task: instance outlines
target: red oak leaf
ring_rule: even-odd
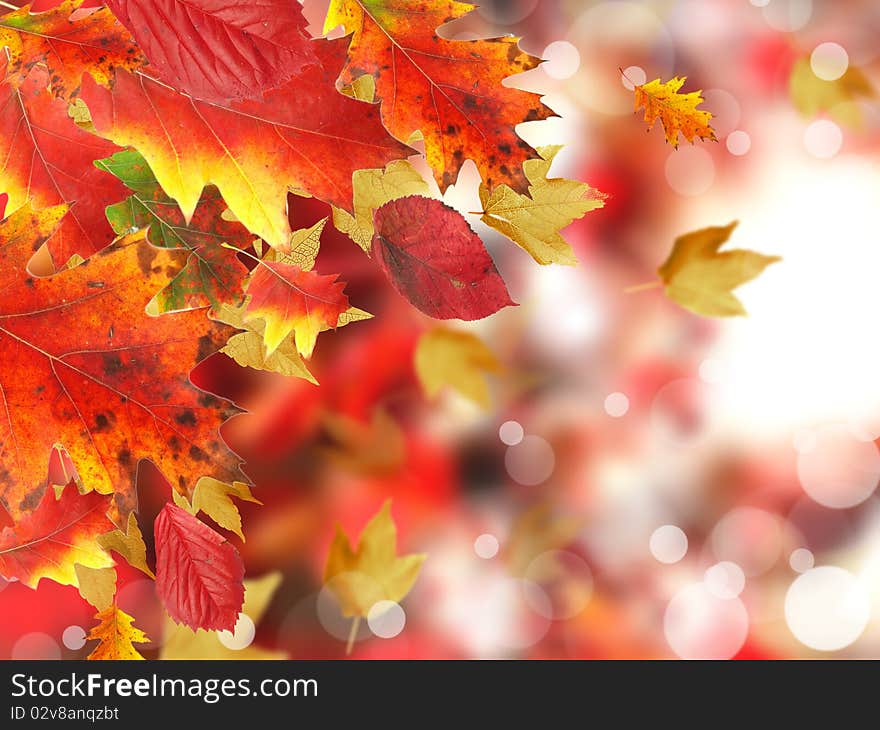
[[[154,523],[156,551],[156,586],[158,594],[172,619],[193,629],[220,630],[233,630],[244,601],[244,567],[238,552],[226,539],[185,510],[168,502],[157,516]]]
[[[484,318],[507,306],[516,305],[511,299],[505,284],[483,243],[460,214],[440,201],[416,196],[411,196],[392,201],[377,210],[374,217],[373,254],[397,291],[422,312],[437,319],[460,319],[469,321]]]
[[[344,284],[337,281],[337,275],[321,275],[313,271],[304,271],[298,266],[275,262],[262,262],[255,270],[246,291],[250,295],[245,320],[263,318],[266,324],[264,335],[267,353],[271,354],[290,333],[294,332],[296,346],[299,353],[305,357],[311,356],[319,332],[336,327],[340,315],[349,308],[348,298],[343,292]]]
[[[62,584],[76,585],[75,563],[94,568],[111,566],[113,561],[95,540],[98,536],[116,528],[107,515],[112,496],[95,493],[80,494],[75,485],[71,483],[64,488],[57,499],[55,489],[46,488],[39,503],[33,511],[23,513],[15,525],[0,532],[0,575],[9,580],[15,579],[34,589],[42,578],[48,578]]]
[[[107,4],[116,16],[132,33],[160,78],[179,90],[201,99],[222,102],[233,99],[258,98],[264,91],[278,86],[299,72],[303,66],[316,62],[312,44],[299,4],[291,0],[253,0],[238,3],[227,0],[108,0]]]

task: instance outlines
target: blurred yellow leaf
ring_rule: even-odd
[[[114,551],[123,557],[129,564],[143,572],[151,578],[155,578],[154,574],[147,564],[146,557],[146,547],[134,512],[129,512],[126,532],[124,533],[119,529],[98,536],[97,542],[106,552]],[[176,490],[172,490],[172,494],[176,494]]]
[[[165,660],[211,659],[228,660],[265,660],[286,659],[288,655],[284,652],[260,648],[251,644],[241,649],[231,649],[219,641],[218,634],[223,634],[228,643],[232,636],[229,632],[206,631],[201,629],[194,631],[187,626],[174,623],[170,618],[166,618],[164,629],[164,640],[160,653],[160,659]],[[258,625],[270,603],[282,579],[281,572],[275,571],[259,578],[244,580],[245,596],[242,612],[254,625]]]
[[[98,625],[92,628],[87,638],[101,641],[88,656],[88,660],[144,660],[139,652],[133,647],[133,643],[149,643],[150,641],[141,630],[133,626],[134,618],[113,604],[94,616],[99,621]]]
[[[696,136],[702,139],[716,140],[715,132],[709,123],[713,116],[709,111],[696,109],[704,101],[701,90],[683,94],[679,92],[687,77],[675,77],[669,81],[662,84],[659,78],[643,85],[635,85],[635,111],[645,107],[644,121],[648,123],[648,130],[652,129],[655,121],[659,118],[664,126],[667,142],[675,148],[679,145],[678,136],[679,132],[692,144]]]
[[[112,605],[116,590],[116,584],[117,576],[114,568],[102,568],[94,569],[76,563],[74,567],[76,573],[78,590],[81,596],[99,611],[103,611]]]
[[[863,113],[858,104],[858,100],[876,98],[876,90],[859,68],[850,65],[840,78],[829,81],[817,77],[812,69],[809,58],[801,58],[793,66],[789,82],[789,90],[793,105],[803,116],[814,117],[822,113],[827,113],[838,122],[857,128],[863,125]]]
[[[514,241],[542,265],[556,263],[575,266],[577,260],[570,246],[561,235],[560,231],[590,211],[604,206],[604,196],[585,183],[561,178],[548,178],[550,167],[562,146],[550,146],[537,149],[542,159],[527,160],[522,167],[530,183],[528,196],[517,192],[506,185],[501,185],[492,192],[484,185],[480,185],[480,197],[483,208],[482,222]]]
[[[201,477],[197,483],[192,496],[192,510],[194,515],[200,511],[204,512],[220,526],[233,532],[245,541],[241,526],[241,516],[231,497],[241,500],[258,504],[263,504],[253,496],[248,485],[242,482],[225,483],[211,477]]]
[[[387,500],[362,531],[356,552],[352,548],[348,538],[341,526],[337,524],[336,533],[330,548],[324,573],[324,582],[339,600],[343,615],[347,617],[366,617],[371,608],[381,600],[399,602],[408,594],[416,580],[422,564],[426,557],[423,553],[398,557],[396,553],[396,527],[391,515],[391,501]]]
[[[323,415],[322,424],[324,429],[336,444],[324,450],[330,459],[348,469],[360,473],[379,474],[391,472],[399,468],[405,458],[405,439],[402,429],[390,414],[382,408],[376,408],[370,423],[365,423],[345,415],[329,412]]]
[[[512,574],[522,576],[535,558],[548,551],[562,549],[571,543],[576,537],[583,525],[583,519],[571,514],[556,512],[548,503],[538,503],[520,514],[514,523],[504,551]]]
[[[669,297],[683,307],[697,314],[713,317],[744,316],[746,312],[740,300],[731,293],[733,289],[757,277],[770,264],[780,261],[781,257],[764,255],[750,250],[740,249],[719,252],[719,248],[727,241],[738,223],[734,222],[725,227],[710,227],[681,236],[676,239],[672,252],[667,260],[658,270]]]
[[[433,399],[444,387],[449,386],[484,408],[490,407],[490,396],[486,374],[500,372],[502,368],[493,353],[477,336],[470,333],[438,327],[424,333],[420,338],[416,347],[414,361],[416,374],[427,396]]]
[[[366,252],[370,251],[374,231],[373,224],[373,211],[393,200],[411,195],[428,196],[430,190],[428,184],[414,167],[407,160],[398,160],[390,163],[384,169],[366,169],[357,171],[352,175],[354,216],[339,208],[333,208],[333,222],[336,229],[347,235]]]

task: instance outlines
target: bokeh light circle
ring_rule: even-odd
[[[30,632],[20,637],[13,646],[10,657],[14,660],[61,660],[61,649],[54,638],[43,632]]]
[[[515,421],[510,420],[502,424],[499,429],[499,438],[506,446],[514,446],[518,444],[523,440],[524,432],[522,425]]]
[[[821,119],[813,122],[806,128],[803,139],[804,145],[809,154],[818,159],[831,159],[840,151],[843,141],[842,131],[838,125],[828,119]]]
[[[764,19],[773,29],[784,32],[793,32],[801,29],[810,21],[813,11],[813,0],[771,0],[762,6]]]
[[[694,197],[704,194],[711,188],[715,178],[715,165],[710,154],[704,148],[687,146],[674,150],[669,154],[665,166],[665,176],[668,183],[673,190],[680,195],[687,197]]]
[[[614,418],[619,418],[623,416],[628,412],[630,404],[628,397],[623,393],[619,392],[615,392],[608,395],[604,402],[604,407],[606,414]]]
[[[721,561],[707,569],[704,575],[704,583],[711,594],[726,601],[738,597],[744,589],[746,580],[743,571],[737,564],[729,561]]]
[[[221,644],[232,651],[242,650],[251,645],[255,637],[256,629],[254,622],[248,615],[242,612],[237,619],[233,632],[226,630],[218,631],[217,637]]]
[[[512,479],[523,486],[535,486],[547,480],[551,475],[555,466],[555,454],[550,444],[543,438],[533,435],[528,435],[520,443],[507,449],[505,456],[505,465],[507,472]]]
[[[375,592],[375,596],[381,595],[381,586],[372,578],[366,574],[358,572],[356,573],[344,573],[332,579],[323,586],[317,597],[316,604],[318,619],[322,627],[332,636],[341,641],[348,641],[353,625],[353,618],[343,616],[340,602],[332,588],[334,581],[343,580],[354,582],[365,588],[365,593]],[[361,641],[368,638],[371,634],[366,622],[360,621],[355,637],[355,641]]]
[[[621,76],[621,84],[629,91],[634,91],[636,86],[644,85],[647,81],[647,75],[644,69],[639,66],[633,65],[623,69]]]
[[[477,537],[474,543],[474,550],[478,557],[488,560],[495,557],[499,551],[499,540],[493,535],[486,533]]]
[[[787,625],[797,640],[810,648],[821,651],[837,651],[850,645],[858,639],[865,629],[870,617],[870,604],[868,594],[864,587],[854,575],[841,568],[833,566],[822,566],[807,571],[796,578],[789,588],[785,600],[785,617]]]
[[[541,554],[530,563],[524,575],[527,582],[526,599],[535,611],[549,619],[564,620],[572,618],[582,612],[590,600],[593,590],[593,582],[592,573],[587,563],[579,556],[569,551],[551,550]],[[531,586],[538,586],[541,590],[540,594],[532,590]],[[531,600],[538,595],[538,601]]]
[[[703,583],[695,583],[684,587],[669,601],[664,616],[664,632],[667,642],[677,656],[683,659],[728,659],[736,655],[743,645],[748,634],[749,620],[745,606],[739,598],[723,599],[713,595]]]
[[[654,530],[649,541],[649,549],[654,558],[661,563],[672,564],[680,561],[686,555],[688,548],[688,540],[686,534],[678,527],[674,525],[664,525]]]
[[[833,81],[842,77],[849,67],[849,57],[847,51],[839,44],[832,42],[826,42],[818,45],[813,51],[810,58],[811,69],[818,78],[828,81]]]
[[[510,25],[524,20],[534,11],[538,4],[538,0],[521,0],[517,2],[511,2],[507,0],[482,0],[476,11],[491,23],[502,25]]]
[[[838,509],[849,508],[864,502],[875,490],[880,479],[880,453],[875,443],[860,440],[854,436],[850,429],[842,425],[834,425],[822,428],[814,432],[814,441],[812,448],[800,450],[797,456],[797,470],[800,483],[807,495],[823,506]]]
[[[370,631],[378,637],[386,639],[394,638],[402,632],[406,623],[406,616],[404,610],[398,603],[388,600],[383,600],[374,604],[368,611],[367,620]]]
[[[64,629],[62,636],[62,642],[65,647],[73,651],[78,651],[85,645],[87,635],[84,629],[78,625],[71,625]]]
[[[729,561],[739,566],[747,577],[763,574],[776,564],[781,554],[783,545],[783,528],[780,518],[767,511],[751,507],[738,507],[728,512],[715,526],[710,537],[711,548],[718,561]]]
[[[700,108],[711,109],[713,116],[711,122],[713,128],[719,138],[725,137],[736,129],[741,119],[741,105],[733,94],[723,89],[714,88],[705,90],[703,94],[704,101]]]
[[[751,150],[751,138],[745,131],[739,130],[735,130],[726,138],[726,145],[729,152],[735,156],[744,156]]]
[[[789,558],[789,565],[795,572],[802,573],[806,572],[814,567],[814,557],[812,552],[805,548],[798,548],[793,551]]]
[[[542,57],[546,61],[540,65],[542,70],[550,77],[559,80],[569,79],[575,75],[580,67],[581,61],[580,55],[577,49],[572,43],[563,40],[551,43],[543,50]]]

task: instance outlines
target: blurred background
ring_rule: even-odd
[[[317,270],[342,273],[352,302],[376,317],[321,336],[312,368],[321,385],[241,369],[220,354],[201,366],[193,379],[249,410],[226,425],[223,436],[243,458],[262,505],[241,504],[246,542],[229,535],[244,557],[249,579],[262,577],[237,632],[190,649],[175,649],[150,580],[121,566],[119,603],[152,638],[145,656],[343,658],[350,627],[320,577],[337,520],[353,539],[388,497],[399,529],[398,551],[428,553],[421,576],[390,622],[360,626],[351,658],[757,658],[880,657],[880,367],[880,340],[873,330],[880,300],[878,211],[880,120],[875,90],[880,72],[880,4],[870,0],[698,0],[614,1],[498,0],[443,29],[453,39],[522,35],[522,47],[548,62],[512,83],[541,93],[562,118],[520,127],[532,145],[564,144],[553,173],[585,180],[610,196],[605,205],[566,232],[582,263],[577,268],[539,267],[523,251],[467,216],[490,249],[519,306],[472,325],[451,324],[480,336],[504,367],[489,378],[493,403],[486,411],[449,389],[437,400],[426,400],[413,371],[413,352],[420,335],[435,326],[403,301],[357,247],[327,226]],[[659,289],[626,294],[626,288],[652,281],[677,235],[740,220],[729,245],[782,256],[783,261],[737,292],[751,316],[726,322],[698,318],[666,300]],[[0,582],[0,658],[84,658],[92,611],[73,589],[44,581],[38,591]],[[632,83],[687,75],[684,91],[703,89],[719,142],[668,147],[659,124],[651,133],[633,109]],[[444,199],[463,212],[479,210],[476,172],[470,164]],[[170,495],[145,475],[139,517],[151,550],[148,524]],[[291,197],[291,220],[300,229],[329,214],[323,203]],[[327,3],[308,1],[305,8],[317,34]]]

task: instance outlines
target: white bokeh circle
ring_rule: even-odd
[[[800,449],[797,456],[797,471],[801,485],[808,496],[821,505],[837,509],[849,508],[862,503],[873,494],[880,479],[880,452],[873,442],[861,440],[854,435],[851,429],[843,425],[831,425],[814,431],[811,447],[807,449]]]
[[[367,620],[368,625],[373,634],[380,638],[389,639],[399,635],[404,629],[406,622],[406,616],[402,607],[396,602],[388,600],[383,600],[374,604],[368,611]]]
[[[835,651],[845,648],[855,642],[864,631],[870,618],[870,603],[868,593],[865,588],[854,575],[841,568],[833,566],[823,566],[808,570],[796,578],[789,588],[785,600],[785,617],[787,625],[797,640],[810,648],[821,651]]]
[[[678,562],[686,555],[688,548],[688,540],[686,534],[678,527],[674,525],[663,525],[654,530],[649,541],[649,549],[654,558],[661,563],[670,564]]]
[[[667,642],[677,656],[683,659],[730,659],[741,649],[747,637],[749,625],[749,616],[740,598],[723,599],[713,595],[704,583],[693,583],[682,588],[668,603],[664,617],[664,632]]]

